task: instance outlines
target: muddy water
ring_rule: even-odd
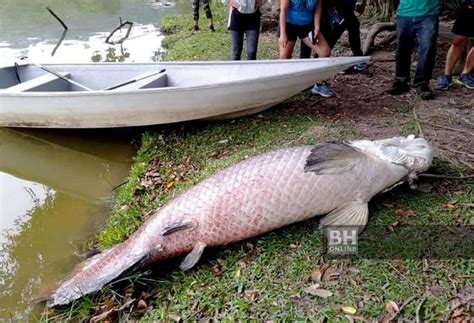
[[[110,213],[113,188],[123,181],[128,172],[134,150],[129,133],[68,132],[22,131],[0,128],[0,319],[24,315],[31,310],[35,299],[48,292],[61,278],[65,276],[80,259],[74,254],[86,247],[84,243],[96,233],[105,223]]]
[[[50,291],[80,260],[74,253],[85,248],[84,243],[98,232],[109,216],[113,193],[112,188],[122,182],[128,171],[134,148],[129,141],[138,137],[140,130],[102,131],[17,130],[0,128],[0,321],[9,318],[24,318],[31,313],[35,300]],[[191,14],[191,0],[166,1],[162,0],[0,0],[0,65],[16,63],[21,56],[27,55],[30,59],[41,63],[54,62],[147,62],[160,60],[162,36],[158,30],[164,15]],[[107,37],[119,24],[119,19],[134,22],[130,37],[120,45],[109,45],[104,42]],[[69,29],[65,35],[59,23],[45,8],[50,8],[65,22]],[[125,30],[116,33],[112,40],[116,40],[124,35]],[[58,47],[61,36],[65,37]]]

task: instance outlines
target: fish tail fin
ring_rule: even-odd
[[[51,295],[48,300],[48,306],[51,307],[58,305],[65,305],[83,296],[97,291],[128,269],[140,263],[150,254],[150,250],[136,252],[131,244],[124,243],[117,245],[107,250],[88,259],[76,267],[69,279],[65,280]]]

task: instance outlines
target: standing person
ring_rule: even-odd
[[[338,13],[343,19],[342,24],[344,29],[341,31],[347,30],[349,35],[349,41],[351,49],[353,56],[364,56],[361,48],[360,27],[360,23],[358,18],[356,17],[355,12],[357,12],[361,16],[365,10],[366,4],[366,0],[359,1],[357,0],[335,0],[335,7]],[[367,67],[367,63],[360,63],[354,66],[354,71],[364,71]],[[335,36],[334,43],[337,41],[342,33]]]
[[[411,57],[415,42],[415,38],[418,37],[418,61],[413,84],[419,97],[424,100],[429,100],[434,98],[434,94],[429,85],[432,75],[434,67],[436,55],[436,43],[438,35],[440,4],[440,0],[400,0],[397,12],[397,40],[396,63],[396,77],[390,89],[387,90],[387,94],[398,95],[409,91],[409,85],[411,61]]]
[[[229,30],[231,31],[232,51],[232,60],[240,60],[242,51],[243,49],[244,35],[246,36],[247,44],[247,60],[256,60],[259,35],[260,31],[260,17],[261,15],[260,10],[261,0],[230,0],[229,3],[230,9]]]
[[[455,35],[446,57],[445,74],[439,79],[437,89],[442,90],[447,90],[454,84],[452,76],[453,69],[460,58],[463,50],[467,43],[469,37],[474,37],[474,0],[464,0],[458,12],[452,31]],[[463,70],[455,82],[470,89],[474,89],[474,77],[472,73],[474,72],[474,47],[471,48],[467,56]]]
[[[331,51],[326,39],[320,30],[321,15],[322,9],[322,0],[280,0],[279,38],[279,55],[280,59],[291,59],[297,38],[307,41],[308,36],[312,31],[312,37],[311,42],[315,51],[319,57],[329,57]],[[324,84],[318,84],[312,89],[312,93],[321,95],[327,97],[332,95],[332,91]]]
[[[214,32],[215,30],[213,23],[213,18],[212,13],[210,7],[210,1],[212,0],[192,0],[193,14],[194,23],[193,28],[194,32],[199,30],[199,11],[200,1],[202,1],[204,10],[209,23],[209,29]]]

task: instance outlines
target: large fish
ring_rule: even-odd
[[[425,139],[408,136],[373,141],[359,140],[346,143],[329,143],[316,146],[307,146],[277,150],[244,160],[219,172],[191,188],[171,201],[159,210],[136,232],[129,239],[90,259],[80,266],[74,275],[60,285],[50,298],[49,306],[65,304],[100,289],[130,267],[167,259],[188,253],[181,264],[181,269],[186,270],[195,265],[206,247],[218,246],[245,239],[318,215],[328,214],[320,222],[322,228],[333,225],[352,225],[364,228],[368,219],[368,201],[376,194],[394,186],[416,173],[427,170],[432,161],[432,149]]]

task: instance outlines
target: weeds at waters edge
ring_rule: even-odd
[[[413,192],[405,185],[374,199],[370,205],[370,218],[368,227],[361,237],[372,243],[367,251],[377,255],[382,247],[389,255],[379,258],[332,258],[325,255],[322,238],[316,232],[317,220],[306,221],[251,240],[207,251],[195,269],[184,274],[172,264],[163,264],[162,270],[157,270],[152,277],[161,281],[147,284],[146,290],[154,295],[148,302],[148,308],[143,318],[147,320],[237,319],[279,319],[284,320],[325,318],[330,320],[361,319],[387,319],[394,317],[413,320],[418,315],[423,320],[440,320],[467,317],[471,314],[466,304],[454,309],[451,300],[471,286],[474,273],[472,257],[445,258],[390,257],[390,251],[396,256],[399,247],[413,255],[419,250],[417,240],[400,241],[389,244],[385,242],[390,236],[406,227],[415,227],[421,231],[429,224],[443,226],[472,224],[473,182],[464,183],[453,180],[435,180],[424,182],[430,187],[423,192]],[[171,197],[218,170],[243,158],[260,152],[291,145],[312,144],[323,141],[357,136],[357,128],[338,127],[334,122],[326,123],[316,116],[298,110],[298,105],[305,105],[306,93],[286,101],[284,109],[268,111],[260,115],[226,121],[209,123],[192,123],[145,133],[128,181],[120,190],[111,220],[98,239],[103,249],[122,241],[136,229],[155,208],[167,202]],[[226,59],[230,54],[230,37],[222,27],[226,18],[226,10],[214,1],[213,10],[216,20],[217,31],[213,33],[203,29],[191,36],[192,17],[172,17],[165,19],[164,27],[175,32],[165,40],[168,51],[166,59]],[[106,290],[76,303],[80,311],[74,311],[74,317],[86,318],[95,314],[92,308],[106,299],[110,299],[111,292]],[[325,297],[311,295],[311,287],[329,291]],[[436,160],[436,168],[453,169]],[[261,57],[272,58],[266,51],[258,49]],[[330,271],[331,275],[325,279],[321,273]],[[407,300],[409,301],[400,313],[396,313]],[[460,248],[468,248],[468,238]]]

